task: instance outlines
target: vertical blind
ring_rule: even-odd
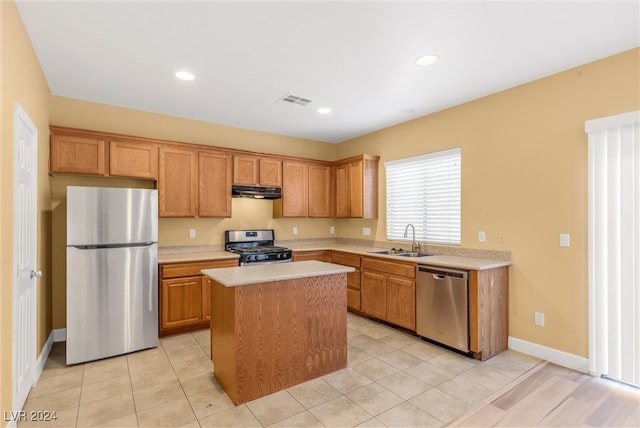
[[[447,244],[460,244],[461,200],[461,148],[455,148],[448,150],[386,162],[387,224],[387,240],[401,240],[412,239],[412,234],[404,239],[404,232],[407,224],[414,224],[417,241]]]
[[[585,122],[585,129],[588,134],[588,219],[589,238],[588,255],[589,289],[589,358],[590,372],[598,376],[602,375],[640,386],[640,262],[640,169],[640,111]]]

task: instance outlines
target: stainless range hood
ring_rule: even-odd
[[[271,200],[276,199],[280,199],[282,196],[281,188],[279,187],[248,186],[244,185],[232,185],[232,197],[241,197],[259,199],[267,199]]]

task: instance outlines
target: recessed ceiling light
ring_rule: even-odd
[[[195,76],[191,73],[186,71],[179,71],[175,73],[176,78],[187,81],[194,80]]]
[[[416,64],[420,66],[426,66],[434,64],[438,61],[438,56],[434,54],[429,54],[420,57],[416,60]]]
[[[322,107],[317,109],[317,113],[322,114],[328,114],[332,112],[332,109],[327,107]]]

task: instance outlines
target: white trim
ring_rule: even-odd
[[[43,370],[54,342],[54,332],[52,331],[49,336],[37,360],[36,369],[35,383],[36,385],[41,374]]]
[[[66,328],[61,328],[63,329],[55,329],[52,331],[53,337],[53,341],[56,342],[61,342],[66,341]]]
[[[526,354],[545,360],[558,365],[585,373],[589,373],[589,360],[586,358],[564,352],[559,350],[512,337],[508,337],[508,348]]]
[[[604,130],[608,128],[622,126],[640,122],[640,111],[635,111],[601,118],[585,121],[585,132],[589,133]]]

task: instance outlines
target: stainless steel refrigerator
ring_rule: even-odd
[[[95,360],[158,346],[157,231],[158,219],[157,190],[68,186],[67,191],[67,315],[66,363],[73,364]]]

